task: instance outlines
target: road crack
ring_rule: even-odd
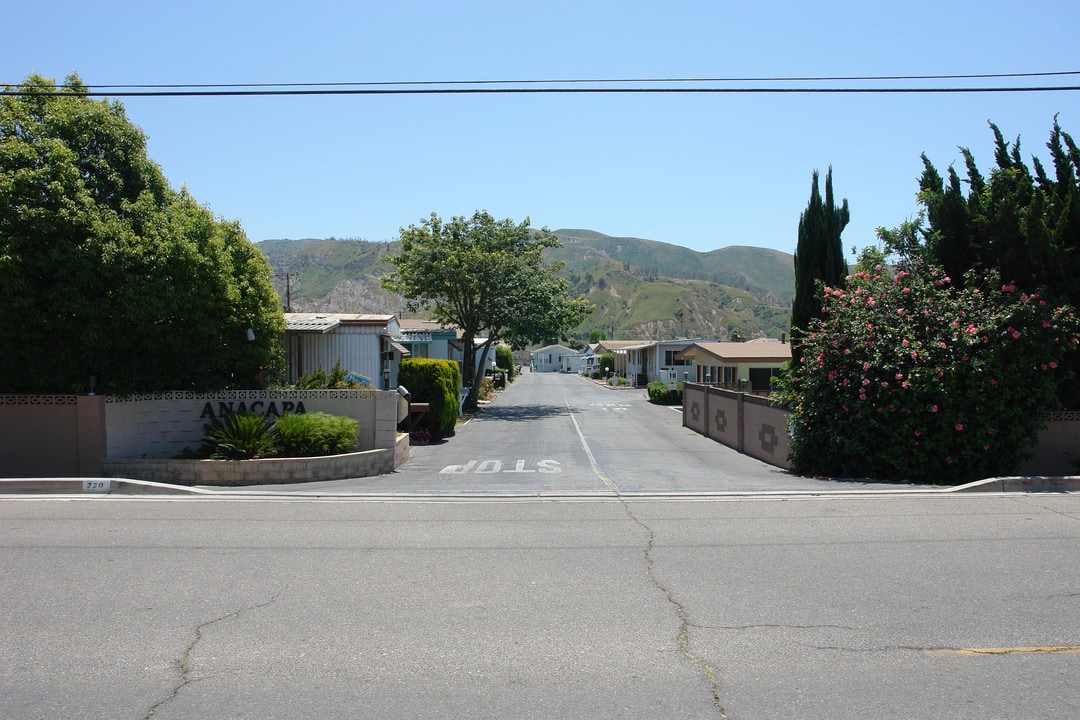
[[[153,705],[143,719],[150,720],[160,708],[174,700],[184,688],[192,682],[191,676],[192,670],[191,657],[195,649],[202,639],[206,629],[218,623],[239,618],[242,614],[267,607],[275,602],[281,596],[283,589],[264,602],[243,607],[198,625],[195,630],[195,636],[176,663],[180,673],[180,681],[167,696]]]
[[[719,695],[719,682],[715,668],[703,658],[693,652],[690,640],[690,630],[692,626],[686,609],[674,596],[671,590],[664,585],[655,574],[655,563],[652,554],[655,544],[655,534],[650,526],[638,518],[618,487],[600,468],[587,442],[568,400],[565,405],[582,447],[596,476],[602,481],[621,504],[628,518],[648,533],[648,541],[644,554],[646,565],[646,574],[651,584],[664,595],[666,599],[674,608],[679,621],[678,644],[682,653],[704,672],[708,679],[712,703],[722,720],[728,720]]]
[[[665,599],[674,607],[680,625],[677,639],[681,652],[704,672],[708,680],[712,703],[722,720],[729,720],[719,696],[719,681],[715,667],[692,650],[690,639],[690,630],[694,626],[684,605],[674,597],[673,592],[660,581],[655,572],[655,561],[652,555],[655,543],[655,534],[651,527],[636,516],[629,504],[622,496],[616,494],[629,518],[648,533],[648,542],[644,554],[646,565],[646,574],[651,584],[664,595]]]

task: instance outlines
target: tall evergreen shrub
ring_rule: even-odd
[[[454,435],[458,412],[459,389],[461,385],[461,373],[458,363],[448,360],[416,358],[404,360],[401,364],[398,376],[399,385],[403,386],[409,391],[411,402],[425,402],[429,404],[429,412],[418,421],[415,429],[425,429],[442,436]]]

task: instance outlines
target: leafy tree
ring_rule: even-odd
[[[992,270],[1025,293],[1039,293],[1052,302],[1080,307],[1080,283],[1075,282],[1080,270],[1080,149],[1071,136],[1062,130],[1055,119],[1047,146],[1054,169],[1049,173],[1037,156],[1032,159],[1034,170],[1029,169],[1021,156],[1019,139],[1009,144],[995,124],[989,123],[995,139],[995,167],[987,178],[979,171],[972,153],[966,148],[960,148],[967,169],[965,180],[950,166],[946,181],[924,154],[919,198],[924,210],[917,220],[892,231],[878,230],[887,248],[904,258],[942,266],[945,272],[961,284],[969,269],[980,276]],[[1069,407],[1080,406],[1080,385],[1074,380],[1063,380],[1059,389],[1059,405]],[[1071,368],[1080,368],[1080,351],[1062,361]]]
[[[445,222],[434,213],[429,218],[401,230],[401,253],[387,258],[397,269],[383,279],[384,287],[404,294],[410,311],[428,309],[434,319],[460,327],[464,349],[464,382],[471,388],[467,404],[475,406],[479,391],[479,380],[473,377],[478,352],[483,364],[493,344],[502,339],[515,348],[559,338],[583,319],[592,308],[582,296],[572,300],[567,294],[568,281],[555,275],[561,264],[544,265],[543,250],[560,246],[556,236],[546,229],[532,231],[528,217],[519,225],[508,219],[497,221],[487,212],[478,211],[470,218],[456,216]],[[479,349],[475,339],[485,338]]]
[[[184,192],[171,191],[159,167],[147,157],[145,135],[128,120],[120,103],[92,100],[79,94],[85,89],[77,76],[70,76],[60,88],[52,81],[32,74],[18,89],[24,93],[0,98],[0,305],[0,336],[9,340],[0,358],[0,389],[18,392],[86,391],[95,377],[98,389],[120,392],[187,389],[205,390],[254,385],[280,358],[280,336],[285,326],[279,302],[270,282],[270,266],[237,224],[218,219]]]
[[[838,208],[834,201],[832,181],[832,167],[826,173],[824,201],[820,195],[818,171],[813,171],[811,197],[807,208],[799,218],[798,239],[794,260],[796,285],[792,308],[791,329],[793,362],[797,364],[801,355],[800,340],[813,319],[820,316],[820,305],[817,287],[820,282],[834,287],[842,285],[847,272],[840,235],[851,218],[846,198]]]
[[[606,339],[605,335],[602,331],[598,330],[592,330],[589,335],[589,344],[594,345],[601,341]]]
[[[1055,119],[1047,147],[1050,151],[1054,173],[1048,173],[1039,158],[1033,158],[1034,172],[1022,160],[1019,138],[1010,145],[995,124],[989,123],[995,138],[995,167],[988,179],[979,170],[971,151],[960,147],[966,166],[966,181],[962,181],[954,168],[948,168],[948,183],[924,154],[919,199],[925,210],[926,227],[918,224],[919,236],[894,248],[905,255],[922,257],[941,266],[952,276],[961,279],[968,270],[997,270],[1004,279],[1031,293],[1038,290],[1054,298],[1074,305],[1080,302],[1080,286],[1075,281],[1080,265],[1080,149],[1069,134],[1063,132]]]
[[[826,286],[817,299],[824,307],[824,317],[813,321],[804,340],[804,362],[784,374],[778,398],[792,409],[792,452],[796,470],[808,474],[946,483],[957,483],[1012,472],[1042,425],[1042,413],[1054,406],[1058,378],[1067,371],[1061,361],[1077,348],[1080,323],[1073,310],[1001,282],[994,273],[969,276],[963,289],[941,270],[923,265],[908,266],[892,276],[879,264],[852,276],[844,289]]]

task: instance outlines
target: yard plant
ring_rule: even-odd
[[[355,419],[323,413],[311,413],[287,414],[272,421],[259,412],[237,412],[220,419],[216,418],[205,426],[206,433],[201,454],[212,459],[241,460],[271,457],[298,457],[332,455],[355,451],[359,445],[359,424]]]
[[[1043,413],[1054,407],[1066,360],[1077,347],[1080,325],[1073,310],[1001,281],[995,273],[968,275],[962,287],[937,267],[916,265],[894,272],[879,264],[848,277],[845,288],[823,287],[820,292],[822,318],[811,325],[803,341],[802,361],[784,374],[776,398],[792,409],[792,458],[798,472],[818,475],[954,483],[1012,473],[1041,428]]]

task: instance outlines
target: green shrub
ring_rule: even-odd
[[[328,374],[321,366],[311,372],[301,376],[293,383],[284,383],[283,387],[309,390],[332,389],[359,389],[373,386],[369,379],[357,380],[358,376],[347,373],[341,366],[340,358]]]
[[[614,372],[615,364],[615,357],[613,353],[605,353],[599,358],[598,363],[599,371],[602,377],[608,377],[610,373]]]
[[[461,371],[457,363],[449,360],[418,358],[410,358],[401,362],[397,381],[408,390],[412,402],[424,402],[429,404],[429,412],[416,423],[416,429],[426,429],[431,431],[433,435],[441,437],[454,434],[458,414],[459,392],[461,385]]]
[[[359,422],[352,418],[317,412],[318,413],[287,414],[278,419],[275,424],[280,454],[290,457],[319,456],[339,454],[355,451],[359,445]]]
[[[797,472],[838,477],[862,477],[953,484],[1011,473],[1042,426],[1042,414],[1053,407],[1066,358],[1077,347],[1080,324],[1071,308],[1055,307],[1036,294],[1026,294],[992,276],[969,276],[960,290],[939,269],[927,268],[904,269],[893,276],[879,266],[848,278],[847,287],[822,289],[823,316],[803,339],[802,363],[782,373],[775,399],[792,409],[792,456]]]
[[[229,414],[224,420],[216,418],[204,426],[206,434],[202,449],[202,454],[213,459],[240,460],[271,456],[275,453],[275,445],[277,438],[277,432],[261,413],[242,412]]]
[[[674,388],[669,389],[665,383],[659,381],[655,381],[647,384],[647,389],[649,401],[655,404],[664,405],[681,405],[683,401],[683,390],[681,382]]]
[[[499,344],[496,348],[496,366],[501,369],[506,373],[506,379],[508,383],[514,381],[515,367],[514,357],[512,350],[508,347]]]

